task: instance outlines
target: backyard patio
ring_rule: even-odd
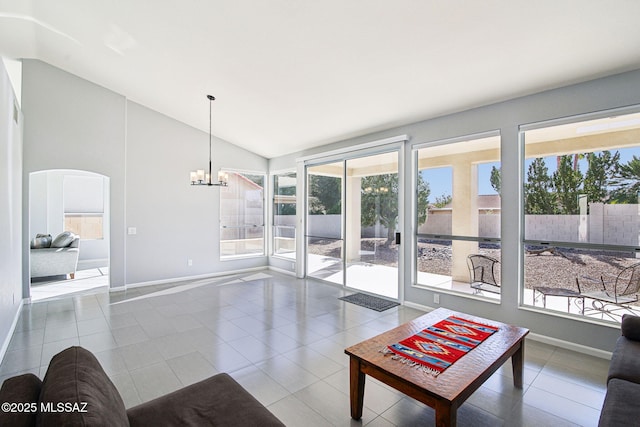
[[[581,292],[601,291],[600,276],[615,276],[621,269],[640,262],[632,253],[586,250],[550,247],[527,247],[524,257],[525,275],[525,284],[523,292],[523,304],[542,307],[543,303],[539,294],[535,302],[533,288],[541,286],[578,291],[576,277],[580,282]],[[473,294],[475,290],[471,288],[468,281],[459,281],[451,279],[452,251],[451,245],[434,242],[422,242],[418,244],[417,258],[418,272],[418,283],[426,286],[465,293]],[[397,268],[397,246],[393,244],[385,245],[386,239],[361,239],[361,262],[350,262],[347,266],[347,274],[366,274],[369,278],[383,277],[390,274],[390,267]],[[328,274],[343,276],[340,262],[342,242],[328,239],[310,244],[310,257],[317,261],[313,263],[315,276],[324,270]],[[569,302],[566,297],[546,296],[546,309],[575,314],[581,314],[581,304],[577,304],[573,297]],[[481,245],[478,252],[500,260],[501,250],[495,245]],[[602,313],[591,311],[593,301],[586,297],[585,306],[587,312],[583,315],[602,319]],[[484,292],[478,295],[489,298],[499,299],[499,294]],[[640,303],[632,303],[633,309],[640,314]],[[500,268],[495,273],[500,284]]]

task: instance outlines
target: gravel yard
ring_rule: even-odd
[[[611,279],[623,268],[640,262],[632,253],[593,251],[565,248],[548,248],[530,247],[525,254],[525,287],[530,289],[534,286],[546,286],[573,289],[577,290],[576,279],[578,277],[583,292],[602,289],[598,279],[602,276]],[[418,242],[418,267],[420,271],[446,275],[450,275],[452,252],[451,245],[430,242]],[[362,261],[391,266],[397,266],[397,248],[396,244],[385,245],[387,239],[361,239]],[[310,248],[311,253],[338,258],[340,257],[342,241],[333,240],[315,241]],[[481,245],[478,252],[500,260],[501,253],[500,248]],[[375,255],[369,253],[375,251]]]

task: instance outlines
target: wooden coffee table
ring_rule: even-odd
[[[345,353],[350,356],[350,391],[351,417],[358,421],[362,415],[364,399],[365,373],[419,401],[435,409],[436,426],[456,426],[457,408],[476,390],[503,364],[511,357],[513,367],[514,387],[523,388],[524,346],[524,339],[530,330],[440,308],[377,336],[345,349]],[[458,316],[477,322],[499,327],[499,331],[492,335],[437,376],[426,373],[383,354],[380,350],[391,344],[406,338],[452,315]]]

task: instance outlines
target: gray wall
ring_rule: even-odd
[[[127,105],[127,157],[126,218],[127,227],[136,227],[137,235],[127,235],[127,283],[137,283],[177,277],[186,277],[267,265],[267,257],[219,261],[219,195],[220,189],[216,187],[192,187],[189,182],[189,171],[208,167],[208,134],[202,132],[130,101]],[[267,173],[267,160],[257,155],[215,138],[213,142],[213,170],[215,176],[219,168],[232,168]],[[207,113],[207,101],[203,93],[203,114]],[[192,266],[187,266],[190,258],[193,262]]]
[[[21,234],[22,220],[22,117],[10,82],[2,61],[0,61],[0,236],[0,361],[9,344],[11,329],[16,318],[22,297],[22,283],[21,256],[22,238]],[[17,122],[13,118],[17,112]]]
[[[110,269],[111,286],[125,285],[125,243],[124,226],[126,142],[125,124],[126,120],[125,111],[126,103],[124,97],[37,60],[23,60],[22,103],[25,120],[24,124],[23,215],[24,221],[23,242],[28,242],[33,231],[29,230],[29,173],[54,169],[84,170],[109,177],[112,189],[110,202],[111,212]],[[29,296],[28,244],[23,244],[23,277],[24,295]]]
[[[29,194],[28,177],[31,172],[53,169],[83,170],[101,174],[110,178],[111,235],[110,248],[110,280],[112,288],[133,284],[175,279],[267,265],[267,257],[219,262],[218,257],[218,227],[219,205],[217,188],[197,188],[189,186],[189,170],[205,167],[208,160],[208,134],[202,132],[128,100],[123,96],[37,60],[23,60],[24,160],[23,180],[25,195]],[[214,143],[214,169],[224,167],[266,172],[268,160],[218,139]],[[28,225],[28,197],[24,197],[23,217]],[[31,231],[24,225],[23,241],[28,242]],[[136,227],[137,235],[127,235],[127,227]],[[24,261],[23,277],[28,274],[28,261]],[[207,110],[207,102],[203,95],[203,115]],[[28,280],[24,279],[25,295],[28,295]],[[23,256],[28,253],[28,245],[23,245]],[[193,259],[193,266],[187,266],[187,259]]]
[[[570,86],[408,125],[276,158],[270,160],[270,170],[282,170],[295,167],[297,158],[405,134],[411,137],[405,148],[405,163],[407,167],[407,183],[411,182],[412,148],[417,144],[496,130],[501,132],[501,147],[503,183],[502,194],[502,276],[503,290],[501,304],[497,304],[451,294],[440,294],[440,305],[453,309],[528,327],[534,333],[599,349],[610,351],[620,333],[616,327],[587,323],[519,307],[519,296],[521,279],[522,250],[520,242],[521,228],[521,214],[520,201],[521,195],[520,146],[518,138],[519,125],[631,105],[640,104],[640,70]],[[434,291],[413,286],[411,262],[405,262],[403,291],[405,301],[425,306],[434,306]],[[413,236],[411,209],[406,209],[404,219],[404,236]],[[409,261],[413,258],[411,239],[405,237],[404,259]],[[406,185],[405,200],[411,200],[411,188]]]

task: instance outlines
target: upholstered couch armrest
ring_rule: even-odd
[[[11,406],[0,411],[0,426],[24,427],[36,425],[36,414],[39,407],[39,397],[41,390],[42,382],[38,377],[29,373],[5,379],[0,390],[0,403],[7,404],[19,404],[22,406],[13,408]]]
[[[640,341],[640,317],[628,314],[624,314],[622,318],[621,327],[621,331],[622,335],[628,339],[636,341]]]
[[[30,253],[31,275],[32,278],[52,276],[56,275],[71,274],[76,272],[79,255],[79,248],[45,248],[43,249],[31,249]]]
[[[101,366],[99,362],[91,352],[79,346],[72,346],[54,356],[51,360],[42,384],[40,395],[40,404],[50,409],[38,412],[36,419],[36,423],[39,427],[60,426],[128,427],[128,420],[124,403],[118,391]]]
[[[608,372],[607,382],[614,378],[622,379],[640,384],[640,356],[640,342],[631,340],[621,335],[617,341],[612,356]]]
[[[234,425],[250,427],[285,426],[278,419],[230,376],[223,373],[214,376],[171,393],[126,410],[131,426],[170,425],[193,426],[211,425],[230,426]]]

